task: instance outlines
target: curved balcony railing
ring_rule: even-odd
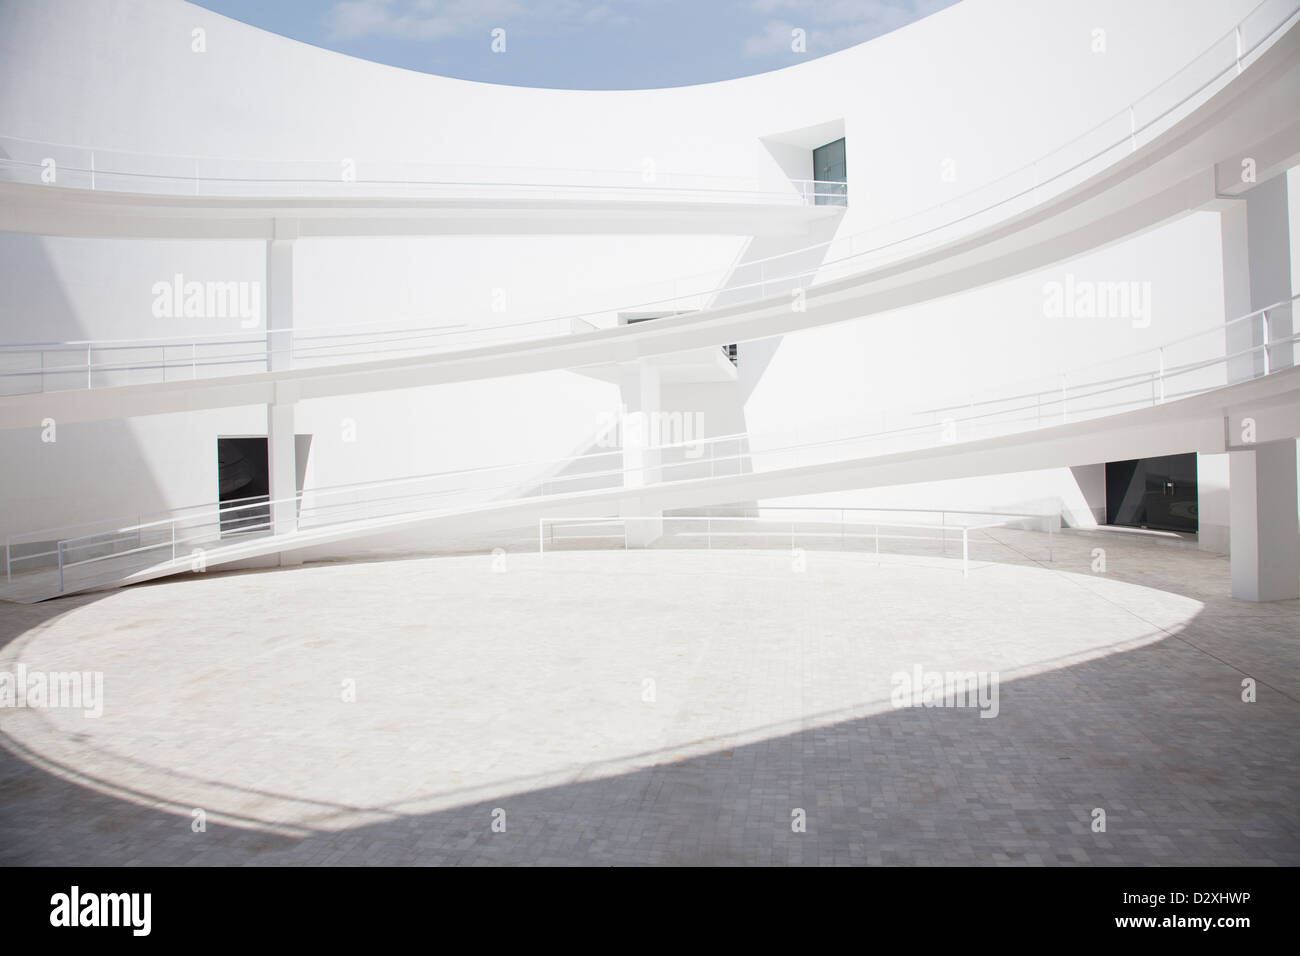
[[[471,510],[497,503],[640,485],[727,477],[854,460],[1026,432],[1049,425],[1098,418],[1202,394],[1234,382],[1265,376],[1293,365],[1297,334],[1269,338],[1268,312],[1291,309],[1299,296],[1131,354],[1076,369],[1051,381],[1036,380],[948,405],[878,415],[876,429],[821,441],[787,441],[783,437],[744,433],[639,448],[641,463],[629,468],[621,448],[561,459],[522,462],[395,479],[309,489],[291,499],[273,502],[264,497],[238,502],[212,502],[151,515],[10,535],[6,541],[6,573],[10,584],[29,575],[47,575],[50,594],[121,579],[138,571],[161,565],[183,570],[212,550],[270,535],[276,506],[289,506],[295,514],[293,533],[309,539],[312,532],[353,526],[370,533],[419,518]],[[1255,344],[1229,352],[1224,344],[1230,335]],[[1221,354],[1205,357],[1207,337],[1219,345]]]
[[[632,539],[654,538],[654,547],[687,550],[787,549],[796,554],[799,550],[838,551],[873,555],[878,562],[885,553],[959,558],[963,576],[969,575],[971,543],[986,544],[992,539],[986,533],[995,529],[1043,531],[1048,535],[1048,561],[1053,559],[1052,537],[1059,524],[1059,515],[1051,515],[969,511],[883,508],[768,508],[748,510],[742,515],[696,515],[564,517],[538,518],[538,553],[590,549],[593,544],[629,548]],[[915,516],[911,521],[900,520],[904,516]]]
[[[858,233],[721,270],[679,277],[609,294],[618,303],[569,314],[552,311],[513,323],[483,327],[448,321],[421,327],[335,326],[131,339],[0,345],[0,394],[149,383],[269,370],[273,358],[283,359],[276,367],[304,367],[426,354],[578,334],[615,325],[619,312],[650,311],[682,313],[790,296],[790,291],[854,276],[956,239],[1024,211],[1083,182],[1164,132],[1225,86],[1300,18],[1300,0],[1265,0],[1237,25],[1176,73],[1123,110],[1041,158],[958,197]]]
[[[52,142],[0,135],[0,181],[132,194],[216,198],[293,199],[342,198],[581,200],[585,199],[719,202],[804,206],[848,204],[845,183],[801,179],[765,186],[748,177],[615,169],[440,164],[431,162],[349,158],[276,160],[147,153]]]

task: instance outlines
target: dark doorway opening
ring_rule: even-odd
[[[814,180],[816,185],[814,205],[828,205],[847,206],[847,168],[845,146],[845,137],[813,149]]]
[[[270,525],[268,452],[266,437],[248,437],[228,438],[218,437],[219,518],[221,534],[266,530]]]
[[[1194,533],[1198,531],[1197,455],[1185,454],[1106,463],[1106,492],[1107,524]]]

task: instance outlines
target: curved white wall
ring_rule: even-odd
[[[698,87],[634,92],[579,92],[507,88],[411,73],[344,57],[267,34],[176,0],[117,0],[101,3],[0,1],[0,135],[139,152],[266,160],[377,162],[415,161],[464,168],[511,166],[637,170],[650,158],[661,176],[741,177],[767,188],[812,171],[790,165],[791,142],[814,145],[818,126],[846,135],[851,204],[837,226],[840,236],[931,206],[1020,166],[1124,108],[1228,31],[1255,0],[1058,0],[1052,3],[969,0],[867,44],[775,73]],[[818,437],[870,425],[879,406],[937,402],[957,392],[1040,375],[1154,342],[1223,317],[1216,216],[1200,214],[1057,269],[881,317],[743,347],[740,389],[690,392],[716,433],[730,431],[742,412],[745,428]],[[741,256],[782,250],[779,242],[722,235],[299,240],[295,295],[303,324],[469,321],[477,326],[515,320],[560,302],[579,310],[611,290],[709,269],[723,274]],[[316,434],[308,482],[329,484],[581,451],[618,390],[569,372],[520,379],[303,404],[297,430]],[[150,314],[152,284],[177,272],[199,279],[262,281],[260,243],[85,240],[0,235],[0,341],[171,335],[179,326]],[[31,449],[31,436],[0,435],[0,454],[22,465],[20,478],[2,489],[0,532],[208,500],[215,495],[215,436],[260,431],[257,409],[237,410],[64,431],[58,448]],[[1066,273],[1099,280],[1151,282],[1151,326],[1044,319],[1041,285]],[[1071,493],[1068,475],[970,492],[990,506]],[[111,449],[117,464],[91,481],[87,465]],[[358,421],[358,443],[339,439],[344,418]],[[191,52],[193,28],[207,30],[207,53]],[[488,309],[494,289],[507,291],[507,313]],[[1094,29],[1105,29],[1106,52],[1093,52]],[[188,331],[229,331],[229,323],[211,322]]]

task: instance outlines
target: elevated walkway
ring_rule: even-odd
[[[639,198],[632,189],[595,191],[586,196],[571,188],[541,186],[515,189],[486,188],[475,198],[433,196],[356,195],[283,198],[154,195],[0,181],[0,232],[87,238],[273,240],[278,219],[297,222],[301,237],[590,235],[609,234],[643,235],[728,234],[766,236],[801,236],[814,224],[841,214],[839,207],[803,203],[795,189],[785,193],[702,191],[692,198],[682,198],[690,191],[644,188]]]
[[[559,369],[576,369],[765,338],[872,315],[967,290],[1071,258],[1200,209],[1214,209],[1249,188],[1240,175],[1242,158],[1254,160],[1259,182],[1289,167],[1300,157],[1300,34],[1294,11],[1268,40],[1208,68],[1208,77],[1171,100],[1168,90],[1153,91],[1150,103],[1137,104],[1151,116],[1139,124],[1135,108],[1084,136],[1082,143],[1042,159],[967,201],[968,213],[945,208],[927,219],[840,240],[835,245],[848,253],[811,271],[774,271],[739,289],[692,291],[658,303],[660,309],[684,313],[634,325],[594,330],[570,317],[467,333],[448,351],[427,342],[402,348],[399,358],[373,358],[385,351],[364,338],[338,346],[307,368],[293,367],[292,329],[274,329],[256,363],[276,370],[222,375],[222,370],[249,366],[224,360],[221,343],[177,341],[150,344],[147,362],[115,357],[96,369],[94,343],[78,343],[86,362],[63,359],[57,367],[67,390],[0,396],[0,428],[36,427],[48,416],[62,422],[90,421],[415,387]],[[142,384],[95,386],[97,379],[119,381],[138,366],[156,379]],[[49,375],[25,369],[5,375],[44,383]],[[466,348],[476,333],[492,344]],[[210,379],[199,374],[211,364],[218,372]],[[1191,75],[1207,76],[1206,63]],[[714,304],[698,311],[702,297]],[[401,330],[415,339],[421,330]]]
[[[836,491],[997,474],[1169,454],[1241,451],[1300,437],[1300,368],[1284,368],[1250,381],[1203,390],[1190,396],[1059,424],[1026,424],[1024,417],[1001,410],[968,418],[961,427],[981,423],[991,436],[948,443],[931,424],[823,443],[765,447],[757,436],[733,436],[665,450],[651,480],[629,488],[622,467],[574,475],[589,487],[567,492],[562,476],[535,487],[528,496],[494,501],[502,486],[493,469],[311,491],[292,500],[299,513],[296,530],[285,533],[256,532],[222,536],[218,506],[214,504],[108,530],[58,539],[44,549],[45,566],[14,573],[13,538],[6,545],[11,575],[0,597],[26,603],[85,590],[119,586],[279,554],[311,552],[342,541],[357,542],[401,532],[418,532],[430,541],[467,532],[533,526],[541,519],[623,513],[628,504],[647,513]],[[1105,381],[1069,398],[1093,397],[1095,409],[1107,410],[1120,387]]]

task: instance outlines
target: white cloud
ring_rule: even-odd
[[[427,0],[338,0],[325,16],[328,38],[333,41],[358,39],[371,36],[425,39],[440,39],[471,34],[524,21],[534,25],[561,27],[612,19],[613,13],[608,5],[586,3],[579,0]]]
[[[773,17],[764,24],[760,32],[747,38],[743,46],[744,53],[752,58],[791,53],[791,31],[797,27],[805,30],[807,37],[807,54],[813,56],[855,45],[898,28],[953,4],[956,0],[749,0],[749,6],[756,13]]]
[[[791,52],[793,38],[792,33],[793,25],[783,20],[770,20],[764,26],[761,33],[750,36],[745,40],[743,48],[745,55],[763,57],[775,54]]]

